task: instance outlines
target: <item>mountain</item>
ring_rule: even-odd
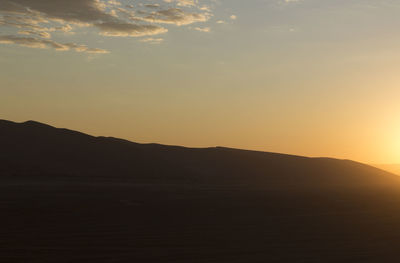
[[[220,147],[199,149],[153,144],[140,144],[109,137],[97,137],[32,121],[18,123],[0,120],[0,224],[0,262],[247,262],[397,262],[400,236],[400,180],[398,176],[373,167],[352,161],[323,158],[311,158],[282,154],[242,150]]]
[[[263,186],[267,187],[275,184],[284,186],[291,185],[298,187],[315,185],[329,187],[337,186],[346,187],[352,186],[356,187],[388,183],[399,178],[390,174],[366,165],[346,160],[339,160],[324,158],[310,158],[280,154],[231,149],[222,147],[198,149],[152,144],[139,144],[120,139],[105,137],[94,137],[78,132],[65,129],[59,129],[33,121],[22,123],[4,121],[0,121],[1,170],[2,174],[17,175],[37,175],[121,178],[127,178],[135,180],[153,180],[171,182],[193,181],[206,183],[241,184]]]

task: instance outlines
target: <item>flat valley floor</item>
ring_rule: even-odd
[[[400,193],[394,190],[362,192],[339,190],[318,191],[307,189],[278,190],[273,188],[265,190],[242,185],[171,184],[145,182],[123,179],[48,177],[24,177],[2,176],[0,180],[0,262],[14,263],[119,262],[190,262],[227,263],[244,262],[400,262]]]

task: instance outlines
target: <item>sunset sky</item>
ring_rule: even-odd
[[[0,118],[16,121],[35,120],[92,134],[119,137],[142,143],[153,142],[194,147],[223,146],[313,156],[323,156],[352,159],[369,163],[400,163],[400,0],[125,0],[0,0]]]

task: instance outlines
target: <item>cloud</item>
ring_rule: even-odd
[[[19,33],[17,34],[24,35],[34,35],[38,36],[42,38],[50,39],[51,38],[51,34],[47,32],[41,32],[26,30],[22,30],[17,32]]]
[[[200,5],[198,0],[155,0],[151,2],[147,0],[138,0],[134,5],[128,4],[124,1],[110,0],[0,0],[0,28],[7,28],[8,35],[2,36],[2,43],[13,44],[34,47],[47,48],[51,47],[55,50],[72,49],[80,53],[83,48],[85,52],[99,52],[103,49],[90,49],[83,45],[76,47],[60,44],[54,39],[61,34],[83,32],[82,40],[87,33],[95,33],[107,37],[143,37],[168,33],[168,25],[183,26],[195,23],[203,23],[208,21],[212,15],[211,8],[203,3],[207,1],[211,2],[214,0],[206,0]]]
[[[158,8],[161,6],[158,4],[145,4],[144,6],[148,8]]]
[[[197,22],[205,22],[209,19],[210,15],[207,13],[190,13],[186,12],[181,9],[177,8],[169,8],[169,9],[153,12],[149,15],[141,19],[148,22],[157,23],[174,24],[180,26],[184,25],[188,25]]]
[[[39,48],[41,49],[50,48],[54,49],[58,51],[65,51],[73,49],[78,52],[95,53],[99,53],[104,54],[109,52],[103,49],[95,48],[89,48],[84,45],[80,45],[73,43],[69,43],[63,44],[53,41],[54,40],[43,39],[32,37],[23,37],[11,35],[4,35],[0,37],[0,44],[15,44],[31,48]]]
[[[60,22],[67,22],[77,24],[89,24],[97,20],[107,20],[112,19],[112,16],[105,11],[107,4],[98,0],[0,0],[0,12],[13,13],[19,14],[34,19],[38,18],[48,20],[52,20]],[[2,8],[4,4],[9,8],[6,9]]]
[[[155,44],[159,44],[165,40],[162,38],[143,38],[145,39],[141,39],[140,42]]]
[[[198,31],[208,33],[206,32],[211,32],[211,28],[209,27],[195,27],[194,29]]]
[[[154,35],[165,33],[169,30],[155,25],[142,25],[126,23],[108,22],[95,25],[101,30],[101,34],[107,36],[124,37],[128,36],[135,37]]]
[[[165,0],[163,1],[169,3],[176,2],[177,4],[177,6],[195,6],[197,2],[198,1],[190,0]]]
[[[0,43],[5,44],[16,44],[27,47],[34,48],[42,48],[42,49],[50,47],[60,51],[62,50],[66,50],[69,48],[67,47],[51,40],[37,39],[39,38],[29,37],[21,37],[10,35],[2,35],[4,36],[0,36]]]

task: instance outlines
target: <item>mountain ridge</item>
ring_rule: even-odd
[[[197,180],[229,178],[226,174],[231,174],[231,179],[240,182],[247,181],[246,174],[250,181],[284,181],[288,184],[295,173],[302,174],[299,184],[307,180],[306,173],[310,174],[308,183],[324,180],[344,184],[346,179],[340,175],[339,170],[358,169],[360,174],[363,170],[368,174],[376,173],[388,178],[393,175],[377,168],[349,160],[319,157],[315,158],[286,154],[237,149],[225,147],[191,148],[180,146],[172,146],[153,143],[147,144],[141,144],[113,137],[95,136],[76,131],[63,128],[58,128],[35,121],[29,121],[18,123],[0,120],[0,143],[3,150],[2,162],[13,166],[15,170],[9,169],[9,173],[16,174],[34,172],[36,168],[42,173],[50,174],[59,171],[68,174],[74,175],[78,174],[98,176],[132,176],[138,178],[154,177],[158,173],[165,173],[174,178],[188,179],[193,178]],[[330,173],[336,169],[337,173],[331,176],[316,175],[318,168],[323,175],[324,169]],[[358,176],[361,183],[372,179],[367,176]]]
[[[8,120],[0,119],[0,125],[5,124],[22,126],[27,125],[32,127],[43,128],[51,128],[55,130],[62,131],[70,132],[71,133],[75,133],[99,139],[103,139],[112,140],[118,142],[122,142],[139,145],[144,145],[155,146],[176,148],[187,149],[220,149],[240,151],[250,152],[254,153],[271,154],[281,155],[288,156],[304,158],[315,159],[323,159],[345,161],[349,161],[357,163],[364,164],[350,159],[345,159],[329,157],[310,157],[297,155],[293,154],[273,152],[257,150],[253,150],[238,148],[223,146],[196,147],[190,147],[178,145],[172,145],[157,143],[139,143],[126,139],[116,137],[112,136],[94,136],[87,133],[69,129],[67,128],[59,128],[51,125],[36,121],[32,120],[25,121],[21,122],[15,122]]]

